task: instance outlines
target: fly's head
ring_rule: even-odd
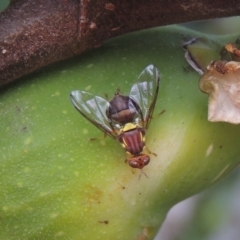
[[[148,155],[144,154],[139,154],[141,155],[134,156],[130,159],[129,160],[128,162],[131,167],[134,168],[142,169],[144,167],[150,162],[150,157]]]

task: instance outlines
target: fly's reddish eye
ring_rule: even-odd
[[[129,164],[132,168],[138,168],[138,162],[135,160],[131,160],[130,159]]]
[[[143,155],[143,161],[145,167],[150,161],[150,157],[147,155]]]
[[[133,157],[130,161],[129,159],[129,164],[131,167],[141,169],[147,165],[150,161],[150,157],[147,155],[141,155],[139,156]]]

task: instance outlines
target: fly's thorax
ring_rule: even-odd
[[[133,122],[136,117],[136,115],[139,115],[138,110],[139,112],[139,107],[132,99],[127,96],[125,96],[121,95],[117,92],[114,97],[109,103],[110,103],[110,105],[107,111],[107,116],[113,123],[114,124],[116,122],[124,125],[125,124],[129,122]]]

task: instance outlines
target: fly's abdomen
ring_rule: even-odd
[[[132,130],[124,132],[121,135],[121,139],[124,147],[126,151],[130,152],[133,155],[137,155],[141,153],[145,144],[144,141],[144,139],[143,132],[138,128]]]

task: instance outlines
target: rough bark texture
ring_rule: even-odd
[[[163,25],[205,19],[238,15],[240,14],[240,0],[227,1],[223,0],[155,0],[111,0],[113,1],[104,0],[14,0],[8,9],[0,14],[0,86],[6,85],[14,80],[48,64],[80,54],[87,49],[99,46],[104,41],[115,36],[133,31]]]

